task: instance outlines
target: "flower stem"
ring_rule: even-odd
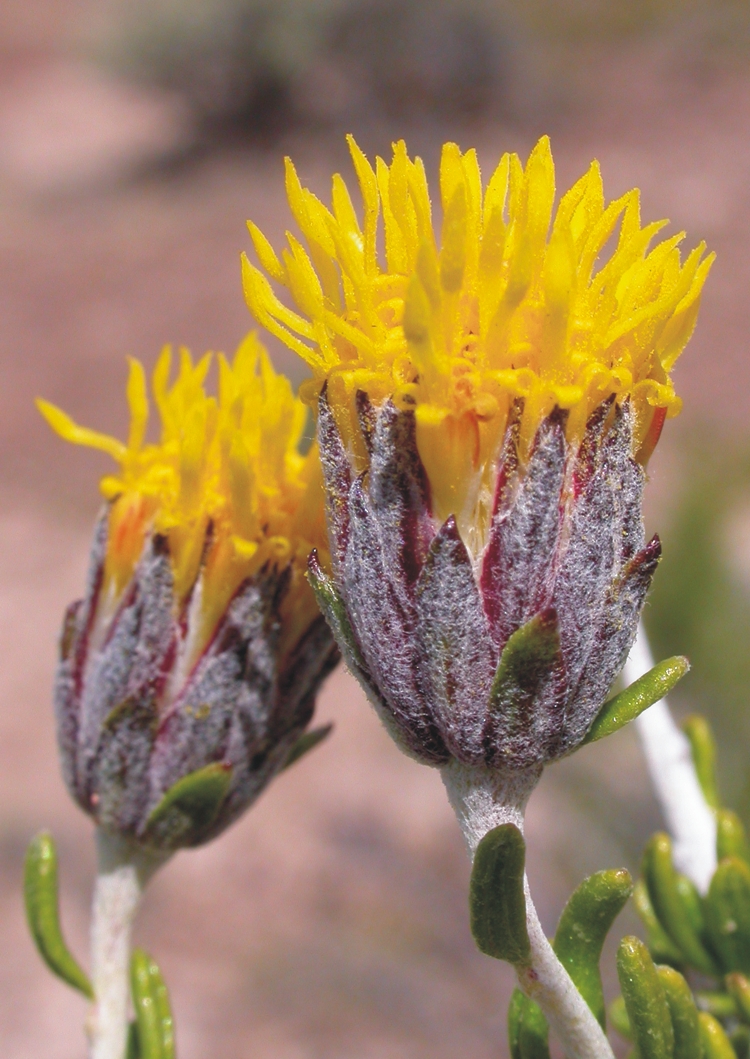
[[[128,1027],[129,971],[132,926],[144,887],[151,876],[168,858],[169,854],[150,851],[121,836],[99,829],[96,836],[98,868],[93,900],[91,944],[92,962],[92,978],[95,1000],[90,1026],[90,1059],[124,1059]]]
[[[614,1059],[612,1050],[601,1027],[555,954],[543,931],[525,878],[526,922],[531,950],[530,961],[515,968],[519,985],[524,993],[539,1004],[552,1030],[563,1045],[567,1059]],[[472,858],[480,841],[488,831],[502,824],[512,823],[523,833],[526,803],[541,774],[541,767],[521,772],[503,773],[479,767],[468,767],[454,761],[442,769],[443,780],[452,806],[457,816]]]
[[[673,855],[675,866],[694,883],[701,894],[705,895],[717,866],[716,849],[716,819],[704,796],[696,772],[688,739],[675,723],[664,698],[641,714],[635,722],[640,737],[652,784],[673,841]],[[641,623],[637,638],[622,672],[627,686],[648,671],[654,664],[645,630]]]

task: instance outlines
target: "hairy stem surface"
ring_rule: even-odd
[[[90,1059],[124,1059],[128,1026],[129,971],[132,926],[144,887],[151,876],[169,855],[148,851],[124,838],[99,829],[96,834],[98,868],[93,900],[91,944],[92,962],[92,978],[95,1000],[90,1026]]]
[[[526,921],[531,950],[530,963],[516,967],[518,983],[524,993],[539,1004],[553,1031],[563,1046],[568,1059],[614,1059],[612,1050],[598,1022],[555,954],[543,930],[531,897],[528,881],[525,877]],[[451,804],[457,816],[472,858],[480,841],[488,831],[502,824],[513,823],[523,834],[526,803],[541,774],[541,768],[515,773],[500,773],[479,767],[471,768],[454,761],[441,770]]]
[[[717,866],[716,851],[716,819],[703,794],[697,776],[688,739],[675,723],[664,698],[637,717],[636,724],[653,787],[673,841],[673,855],[675,866],[694,883],[701,894],[705,895]],[[646,673],[654,664],[644,627],[640,624],[637,638],[623,671],[624,681],[628,685]]]

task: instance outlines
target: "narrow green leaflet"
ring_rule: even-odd
[[[508,1035],[510,1059],[521,1059],[519,1036],[527,997],[517,987],[512,993],[507,1015]]]
[[[648,947],[656,960],[661,963],[678,964],[685,963],[685,957],[666,932],[659,921],[654,910],[645,881],[640,878],[633,889],[633,902],[647,932]]]
[[[212,763],[185,776],[167,791],[148,819],[145,838],[146,842],[158,838],[159,844],[168,848],[199,841],[215,819],[228,792],[232,777],[232,767],[221,763]]]
[[[68,984],[90,998],[94,998],[90,980],[68,949],[62,934],[59,917],[57,856],[53,839],[49,833],[43,832],[36,836],[29,845],[25,859],[24,892],[27,918],[30,930],[39,951],[50,970]]]
[[[675,871],[675,884],[683,912],[695,933],[700,937],[704,935],[706,927],[702,900],[698,891],[693,882],[687,876]]]
[[[646,947],[638,938],[631,936],[623,939],[618,950],[617,959],[617,970],[634,1042],[641,1059],[674,1059],[674,1034],[669,1006],[659,975]]]
[[[657,972],[666,997],[670,1012],[674,1034],[674,1059],[702,1059],[702,1051],[699,1036],[699,1028],[698,1011],[689,986],[684,977],[671,967],[659,966]]]
[[[470,884],[470,923],[475,942],[482,953],[515,964],[525,964],[530,959],[530,945],[527,931],[524,882],[525,842],[519,829],[511,824],[503,824],[489,831],[480,842],[475,853]]]
[[[739,1014],[743,1021],[750,1024],[750,981],[742,974],[737,972],[726,975],[725,980],[725,985],[729,993],[734,1000]]]
[[[538,1004],[524,995],[517,987],[512,994],[508,1012],[508,1024],[510,1059],[550,1059],[548,1041],[549,1032],[547,1022]]]
[[[694,923],[695,910],[691,902],[685,900],[685,888],[683,884],[678,885],[678,875],[673,866],[671,850],[671,841],[665,833],[656,833],[648,843],[644,856],[643,870],[650,898],[657,916],[669,936],[690,964],[704,973],[716,977],[719,972],[712,957],[704,945]]]
[[[131,987],[136,1019],[141,1059],[163,1059],[161,1024],[152,985],[150,971],[150,958],[142,949],[135,949],[131,959]]]
[[[739,857],[750,865],[750,852],[744,827],[736,813],[728,809],[721,808],[716,812],[717,830],[717,859],[721,861],[728,857]]]
[[[676,656],[659,663],[627,688],[605,703],[586,736],[584,743],[591,743],[612,734],[636,718],[646,709],[665,696],[688,671],[691,665],[684,656]]]
[[[729,857],[720,863],[712,879],[706,901],[706,916],[710,940],[721,959],[726,971],[739,971],[750,975],[750,866],[737,857]]]
[[[288,768],[317,746],[329,736],[333,728],[333,724],[331,723],[305,732],[296,740],[291,749],[283,766],[284,769]]]
[[[548,1041],[549,1031],[547,1022],[538,1003],[526,998],[526,1002],[524,1006],[519,1035],[519,1045],[520,1059],[550,1059],[550,1054]]]
[[[138,1051],[139,1059],[175,1059],[173,1020],[166,987],[158,967],[145,951],[136,948],[131,959],[131,987],[136,1018]]]
[[[156,963],[152,959],[149,967],[152,989],[152,993],[154,997],[161,1026],[162,1052],[163,1059],[175,1059],[175,1045],[174,1024],[168,990],[162,975]]]
[[[719,1022],[711,1015],[705,1012],[699,1012],[699,1024],[700,1040],[703,1050],[702,1059],[737,1059],[736,1054],[726,1033]]]
[[[701,715],[692,715],[684,720],[682,727],[690,743],[697,776],[705,798],[711,808],[718,809],[720,805],[716,775],[716,747],[710,727],[707,721]]]
[[[598,1021],[605,1028],[605,1004],[599,965],[603,945],[610,927],[628,899],[633,889],[632,879],[626,870],[610,870],[596,873],[585,880],[574,892],[567,903],[558,925],[554,942],[555,952]]]

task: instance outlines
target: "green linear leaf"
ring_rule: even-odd
[[[511,1059],[550,1059],[548,1041],[549,1031],[547,1022],[538,1004],[524,995],[517,987],[512,994],[508,1012],[508,1027],[510,1054]]]
[[[659,663],[624,690],[604,704],[584,740],[584,744],[591,743],[612,734],[636,718],[645,710],[665,696],[689,670],[690,664],[684,656],[675,656]]]
[[[631,876],[625,869],[598,872],[584,880],[571,896],[560,918],[553,946],[556,954],[568,972],[574,984],[603,1028],[606,1027],[605,1004],[599,965],[602,950],[608,931],[634,889]]]
[[[618,949],[617,960],[618,975],[634,1041],[641,1059],[674,1059],[674,1035],[669,1006],[658,973],[645,945],[636,937],[630,936],[623,939]]]
[[[511,996],[507,1017],[508,1035],[510,1059],[521,1059],[519,1038],[527,997],[516,987]]]
[[[738,857],[750,865],[750,852],[744,827],[737,814],[728,809],[722,808],[716,812],[717,830],[717,860],[721,861],[729,857]]]
[[[699,1012],[700,1041],[703,1049],[703,1059],[737,1059],[736,1054],[721,1024],[711,1015],[705,1012]]]
[[[725,980],[725,985],[729,993],[734,1000],[736,1005],[738,1014],[744,1022],[750,1024],[750,982],[746,976],[739,972],[727,974]]]
[[[31,933],[42,957],[52,972],[88,998],[93,1000],[93,992],[90,980],[68,949],[63,936],[59,920],[58,873],[56,849],[51,835],[47,832],[42,832],[33,839],[27,850],[24,877],[24,893],[27,918]]]
[[[162,1044],[161,1024],[150,972],[150,959],[147,953],[141,949],[135,949],[131,958],[131,986],[137,1026],[141,1059],[164,1059]]]
[[[680,973],[671,967],[659,966],[657,972],[669,1007],[674,1034],[674,1059],[702,1059],[702,1052],[699,1037],[699,1029],[698,1010],[688,983]]]
[[[131,984],[136,1020],[139,1059],[174,1059],[175,1055],[173,1020],[167,987],[157,965],[143,949],[135,949],[131,959]]]
[[[149,969],[151,978],[152,988],[161,1027],[163,1059],[174,1059],[175,1051],[174,1023],[168,989],[159,968],[155,962],[151,959]]]
[[[470,920],[472,933],[480,952],[515,965],[527,963],[530,957],[530,945],[527,931],[524,886],[525,843],[520,830],[512,824],[503,824],[489,831],[480,841],[474,857],[470,887]]]
[[[549,1028],[545,1017],[539,1005],[533,1000],[526,998],[519,1035],[519,1043],[520,1059],[550,1059],[549,1042]]]
[[[721,960],[725,971],[740,971],[744,974],[750,974],[750,868],[745,861],[734,856],[720,862],[712,878],[705,903],[708,931],[711,944]]]
[[[713,809],[718,809],[720,805],[716,775],[716,746],[711,729],[706,719],[696,713],[688,717],[682,722],[682,728],[690,743],[693,760],[700,785],[707,803]]]
[[[716,977],[719,972],[713,958],[702,941],[703,917],[700,899],[688,879],[677,874],[672,862],[671,841],[666,833],[656,833],[649,842],[644,853],[643,871],[650,898],[657,916],[670,938],[683,954],[685,960],[704,973]]]
[[[685,957],[666,932],[659,920],[653,907],[644,878],[639,879],[634,888],[633,895],[633,902],[637,912],[647,932],[647,941],[649,949],[654,959],[661,963],[667,963],[671,965],[681,965],[685,963]]]

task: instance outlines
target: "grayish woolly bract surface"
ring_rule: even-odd
[[[512,411],[497,467],[495,502],[484,553],[472,560],[452,516],[441,526],[431,516],[429,484],[417,450],[414,415],[387,402],[375,410],[361,393],[357,400],[361,426],[370,457],[369,471],[357,477],[324,390],[319,401],[318,437],[326,488],[333,575],[329,576],[312,562],[309,578],[348,663],[403,748],[430,764],[444,765],[453,758],[467,765],[516,770],[533,768],[570,752],[584,739],[632,645],[645,595],[660,555],[658,539],[645,543],[641,505],[645,474],[632,455],[632,414],[630,406],[605,402],[592,414],[582,444],[574,447],[565,439],[566,414],[556,408],[540,425],[524,466],[516,449],[521,404]]]
[[[506,459],[512,459],[515,470],[507,479],[493,518],[489,541],[483,558],[482,581],[492,625],[493,638],[497,644],[503,645],[513,632],[549,604],[553,585],[556,553],[559,545],[563,512],[559,504],[550,502],[550,498],[560,497],[564,488],[566,467],[566,451],[563,417],[555,416],[544,421],[537,434],[528,467],[524,475],[518,475],[515,453],[506,451]]]
[[[474,576],[470,557],[459,535],[455,520],[450,518],[434,538],[416,586],[418,616],[416,631],[423,659],[423,684],[448,751],[461,760],[475,764],[483,761],[483,739],[488,700],[496,663],[496,653],[492,648],[488,624]]]
[[[293,744],[311,720],[317,689],[339,656],[323,617],[316,618],[284,659],[280,659],[281,606],[289,586],[290,570],[266,568],[240,586],[199,657],[192,659],[193,623],[200,608],[187,601],[180,614],[174,597],[171,564],[165,540],[157,535],[149,537],[133,577],[111,615],[102,590],[108,519],[105,511],[95,531],[87,595],[66,614],[55,688],[55,707],[64,778],[75,799],[102,827],[146,841],[149,816],[175,784],[207,766],[220,764],[232,773],[228,791],[215,818],[199,832],[181,834],[178,844],[198,844],[220,832],[249,805],[284,764]],[[200,592],[200,578],[192,596]]]

